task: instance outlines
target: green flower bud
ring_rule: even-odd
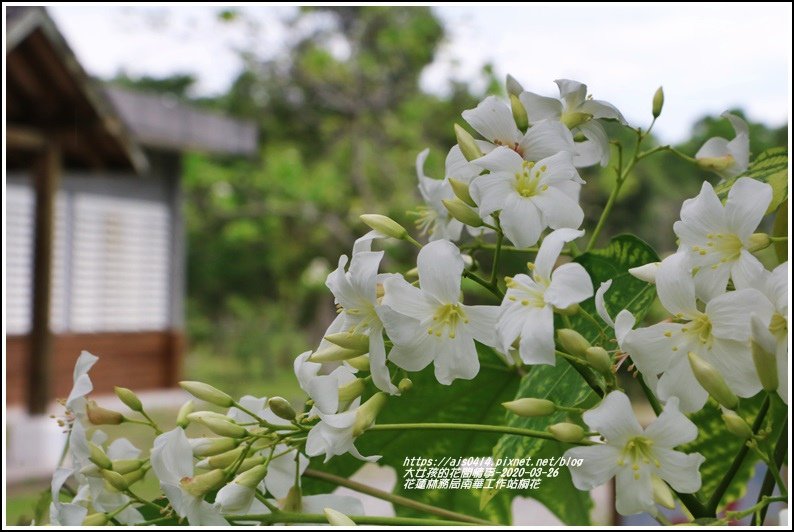
[[[279,417],[288,421],[294,420],[296,416],[296,412],[290,403],[282,397],[276,396],[270,398],[268,401],[268,405],[271,411]]]
[[[180,480],[180,484],[183,489],[195,497],[202,497],[209,492],[221,487],[225,482],[226,476],[224,471],[217,469],[209,472],[192,477],[186,477]]]
[[[664,507],[670,509],[675,509],[675,502],[671,491],[667,484],[662,479],[656,475],[651,475],[652,487],[652,492],[654,501]]]
[[[597,371],[606,376],[612,376],[612,361],[607,351],[599,346],[594,346],[587,349],[585,353],[585,358],[590,366]]]
[[[354,334],[346,332],[328,334],[324,339],[339,347],[350,350],[366,353],[369,351],[369,335],[361,334]]]
[[[508,94],[512,96],[519,96],[524,90],[522,85],[511,75],[507,73],[506,80],[506,89]]]
[[[228,467],[239,459],[241,454],[246,451],[244,447],[239,447],[234,449],[212,456],[203,460],[197,464],[199,467],[203,467],[207,469],[216,469]]]
[[[751,438],[753,434],[751,428],[745,420],[732,410],[723,409],[722,418],[729,432],[745,440]]]
[[[346,515],[331,508],[324,508],[323,512],[329,524],[333,526],[356,526],[356,523]]]
[[[562,422],[550,426],[546,429],[559,441],[567,443],[575,443],[581,441],[585,435],[584,429],[578,425],[566,422]]]
[[[183,428],[187,427],[190,421],[187,417],[194,411],[194,404],[192,400],[189,400],[180,407],[176,420],[176,425]]]
[[[103,469],[101,474],[110,486],[119,491],[123,491],[128,488],[128,484],[124,477],[120,473],[113,471]]]
[[[123,475],[129,473],[138,469],[144,464],[144,461],[136,459],[124,459],[120,460],[112,460],[112,470],[119,473]]]
[[[86,404],[86,413],[90,422],[95,425],[120,425],[125,419],[121,413],[101,407],[94,400],[89,400]]]
[[[107,514],[103,513],[94,513],[87,516],[82,522],[82,526],[105,526],[108,522],[108,518]]]
[[[748,242],[748,251],[752,252],[756,252],[766,248],[770,246],[772,242],[768,234],[764,233],[754,233],[749,237]]]
[[[568,128],[572,129],[586,122],[592,118],[591,114],[579,112],[572,112],[568,113],[564,113],[561,118],[562,123]]]
[[[511,94],[509,95],[512,113],[516,126],[522,131],[527,129],[529,125],[527,113],[525,108],[519,99],[516,95]]]
[[[118,398],[128,407],[132,410],[136,412],[143,412],[143,407],[141,401],[133,391],[127,388],[119,387],[115,387],[114,390]]]
[[[473,199],[470,194],[469,184],[458,180],[453,178],[449,178],[448,181],[450,185],[455,196],[466,204],[472,207],[476,207],[477,205]]]
[[[193,454],[196,457],[214,456],[234,449],[239,445],[240,440],[229,437],[221,437],[217,438],[201,438],[191,441]]]
[[[573,316],[577,314],[581,309],[579,304],[573,303],[575,304],[570,305],[567,307],[561,309],[555,307],[554,311],[560,315],[569,316]]]
[[[112,463],[106,454],[104,450],[94,443],[89,441],[88,443],[89,451],[89,458],[95,465],[101,469],[109,470],[112,469]]]
[[[371,228],[386,236],[402,240],[409,236],[405,228],[392,219],[386,216],[377,214],[364,214],[360,216],[361,221]]]
[[[334,362],[352,359],[366,353],[368,349],[365,351],[348,349],[340,347],[332,344],[332,345],[316,352],[311,355],[308,360],[317,363]]]
[[[697,165],[702,169],[710,171],[719,172],[730,167],[736,162],[732,155],[727,154],[719,157],[705,157],[696,159]]]
[[[411,379],[407,378],[402,378],[398,384],[398,389],[400,393],[404,393],[408,391],[413,387],[413,383]]]
[[[664,95],[663,88],[660,86],[655,93],[653,97],[652,104],[652,114],[653,118],[658,118],[662,111],[664,103]]]
[[[127,484],[129,486],[142,479],[145,475],[148,469],[142,467],[128,473],[122,474],[124,480]]]
[[[238,472],[244,472],[262,464],[266,461],[265,457],[261,455],[257,455],[244,459],[238,469]]]
[[[186,416],[189,421],[203,423],[203,419],[212,418],[219,419],[231,422],[233,421],[233,419],[223,414],[217,412],[209,411],[195,411],[197,412],[192,412]]]
[[[199,422],[216,434],[220,436],[226,436],[232,438],[242,438],[248,436],[249,434],[246,428],[226,420],[214,417],[203,417]]]
[[[756,340],[751,341],[752,357],[755,367],[763,388],[766,391],[777,391],[779,384],[779,378],[777,370],[776,356],[774,352],[769,352]]]
[[[362,356],[355,357],[346,361],[350,366],[357,370],[362,371],[369,371],[370,368],[369,357],[368,355],[360,355]]]
[[[217,406],[227,408],[233,406],[234,400],[227,394],[208,384],[196,381],[181,381],[179,384],[182,388],[195,397]]]
[[[300,488],[294,486],[290,488],[290,489],[286,497],[282,501],[282,510],[286,512],[295,512],[300,513],[302,509],[302,500]]]
[[[246,487],[253,489],[257,487],[267,474],[268,466],[264,464],[260,464],[236,476],[233,482]]]
[[[469,133],[462,127],[455,123],[454,128],[457,141],[462,153],[468,162],[479,158],[483,156],[482,152],[472,135]]]
[[[448,200],[442,200],[442,202],[451,216],[455,219],[471,227],[481,227],[484,223],[478,214],[462,201],[458,198]]]
[[[355,421],[352,432],[353,437],[357,437],[367,430],[373,425],[378,414],[386,404],[388,397],[384,392],[377,392],[369,399],[357,409]]]
[[[547,416],[553,414],[557,409],[556,404],[551,401],[545,399],[531,398],[521,398],[511,401],[502,403],[502,406],[514,414],[524,417],[532,417]]]
[[[557,332],[558,341],[562,348],[568,353],[577,357],[582,358],[586,358],[586,350],[591,347],[590,343],[578,332],[572,329],[559,329]]]
[[[726,408],[734,411],[738,405],[738,399],[735,394],[731,391],[721,374],[716,368],[698,356],[693,352],[689,352],[688,357],[693,373],[697,380],[706,391],[719,403]]]
[[[361,396],[365,389],[365,380],[358,378],[339,388],[339,401],[342,403],[347,403]]]

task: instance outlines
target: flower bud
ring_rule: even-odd
[[[82,526],[103,526],[108,523],[108,518],[107,514],[103,513],[94,513],[85,517],[82,523]]]
[[[207,458],[199,462],[196,466],[208,469],[215,469],[224,468],[229,466],[239,459],[241,454],[245,451],[245,447],[242,446]]]
[[[384,392],[377,392],[357,409],[355,421],[352,432],[353,437],[357,437],[367,430],[373,425],[378,414],[386,404],[388,397]]]
[[[550,426],[546,429],[559,441],[567,443],[575,443],[581,441],[585,435],[584,429],[578,425],[572,423],[562,422]]]
[[[93,399],[86,402],[86,413],[90,422],[95,425],[119,425],[124,421],[124,417],[121,413],[101,407]]]
[[[127,484],[129,486],[142,479],[145,475],[148,469],[142,467],[128,473],[122,474],[124,480]]]
[[[408,391],[413,387],[413,383],[411,379],[407,378],[402,378],[398,384],[398,389],[400,393],[404,393]]]
[[[182,488],[193,496],[201,498],[209,492],[220,487],[224,484],[226,476],[222,470],[218,469],[192,477],[186,477],[180,480],[180,484]]]
[[[738,398],[730,389],[722,376],[716,368],[698,356],[693,352],[689,352],[688,356],[691,368],[695,377],[702,387],[719,403],[723,406],[731,410],[735,410],[738,404]]]
[[[726,426],[726,429],[731,433],[745,440],[749,439],[753,435],[752,430],[745,420],[732,410],[723,409],[722,418]]]
[[[775,353],[767,351],[761,344],[754,339],[751,343],[752,353],[752,358],[760,381],[764,390],[769,391],[774,391],[778,389],[779,383],[779,377],[777,372],[776,359]]]
[[[711,171],[718,172],[728,169],[736,162],[732,155],[727,154],[719,157],[708,157],[696,158],[697,165],[702,169]]]
[[[360,216],[361,221],[371,228],[386,236],[402,240],[408,236],[407,230],[402,226],[392,219],[386,216],[377,214],[364,214]]]
[[[329,524],[333,526],[356,526],[356,523],[346,515],[331,508],[324,508],[323,512]]]
[[[586,349],[585,356],[586,360],[591,367],[602,374],[606,376],[612,375],[612,361],[607,351],[599,346],[594,346]]]
[[[358,378],[344,385],[339,387],[338,391],[339,397],[339,401],[342,403],[347,403],[361,396],[365,389],[365,380]]]
[[[189,421],[203,423],[203,420],[209,418],[214,418],[229,421],[233,421],[233,419],[223,414],[217,412],[209,411],[195,411],[197,412],[192,412],[186,416]]]
[[[477,205],[473,199],[470,194],[469,184],[465,182],[453,178],[449,178],[448,181],[450,185],[455,196],[466,204],[472,207],[476,207]]]
[[[257,455],[244,459],[238,469],[238,472],[244,472],[264,463],[266,459],[263,455]]]
[[[649,263],[642,266],[631,268],[628,271],[633,277],[651,284],[655,284],[656,276],[661,262],[652,262],[654,263]]]
[[[369,335],[361,334],[354,334],[346,332],[340,332],[327,335],[323,338],[328,341],[337,346],[345,349],[357,351],[363,353],[367,353],[369,350]]]
[[[586,122],[592,118],[591,114],[580,112],[571,112],[562,114],[561,121],[568,129],[572,129]]]
[[[268,406],[272,412],[282,419],[289,421],[294,420],[296,416],[296,412],[290,403],[282,397],[276,396],[270,398],[268,401]]]
[[[232,438],[242,438],[248,436],[248,432],[246,428],[229,421],[211,416],[202,418],[198,421],[214,433],[220,436],[226,436]]]
[[[355,357],[351,359],[346,360],[347,364],[348,364],[355,369],[361,371],[369,371],[370,368],[369,357],[368,355],[360,355],[362,356]]]
[[[653,97],[652,104],[652,114],[653,118],[658,118],[662,111],[664,103],[664,95],[663,88],[660,86],[655,93]]]
[[[103,469],[102,476],[107,482],[111,486],[115,489],[119,491],[124,491],[128,488],[128,484],[124,477],[120,473],[113,471]]]
[[[455,123],[454,128],[457,141],[462,153],[468,162],[479,158],[483,156],[482,152],[472,135],[459,125]]]
[[[507,410],[517,415],[524,417],[536,417],[552,415],[557,409],[556,404],[551,401],[545,399],[531,398],[522,398],[511,401],[501,403]]]
[[[352,359],[367,353],[368,349],[366,351],[347,349],[332,344],[332,345],[316,352],[311,355],[308,360],[317,363],[334,362]]]
[[[218,406],[227,408],[233,406],[234,400],[227,394],[208,384],[196,381],[182,381],[178,384],[190,394],[197,398]]]
[[[748,251],[752,252],[756,252],[766,248],[770,246],[772,242],[768,234],[764,233],[754,233],[749,237],[748,242]]]
[[[525,108],[519,99],[517,95],[510,94],[509,96],[513,118],[519,130],[526,130],[529,125],[527,113]]]
[[[112,460],[112,470],[119,473],[123,475],[129,473],[138,469],[144,464],[144,461],[137,459],[123,459],[119,460]]]
[[[240,441],[234,438],[228,437],[220,437],[218,438],[198,438],[190,440],[193,454],[196,457],[201,457],[212,456],[226,452],[235,449],[239,445]]]
[[[94,443],[90,441],[88,442],[89,452],[89,457],[90,461],[94,463],[98,468],[108,470],[112,469],[112,463],[106,454],[104,450]]]
[[[554,311],[560,315],[569,316],[574,316],[579,312],[581,308],[577,302],[567,307],[561,309],[555,307]]]
[[[268,466],[265,464],[260,464],[244,472],[237,475],[233,481],[233,482],[249,488],[255,489],[265,477],[268,471]]]
[[[580,358],[585,358],[587,349],[591,347],[590,343],[579,333],[572,329],[559,329],[557,332],[558,342],[565,351],[570,354]]]
[[[187,417],[194,411],[194,404],[192,400],[187,400],[180,408],[176,420],[176,425],[182,428],[186,428],[190,421]]]
[[[524,90],[522,85],[511,75],[507,73],[506,80],[506,89],[508,94],[514,96],[519,96]]]
[[[670,509],[675,509],[675,502],[673,496],[669,487],[661,478],[656,475],[651,475],[652,491],[654,501],[664,507]]]
[[[120,400],[128,407],[135,412],[139,412],[143,411],[143,407],[141,401],[133,391],[127,388],[119,387],[114,388],[115,393]]]
[[[471,208],[458,198],[456,198],[449,200],[441,200],[450,215],[455,219],[471,227],[479,227],[483,225],[483,222],[479,215]]]
[[[302,508],[302,500],[300,488],[296,486],[292,486],[289,490],[287,496],[280,502],[282,502],[281,506],[283,511],[288,512],[301,512]]]

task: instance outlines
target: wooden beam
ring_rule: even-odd
[[[11,124],[6,125],[6,144],[8,149],[26,150],[35,151],[44,149],[47,143],[45,135],[37,129]]]
[[[55,142],[47,142],[36,163],[33,175],[36,199],[35,206],[33,296],[31,339],[31,346],[28,370],[27,405],[29,413],[36,414],[45,413],[50,399],[52,376],[52,334],[49,321],[50,311],[55,202],[61,170],[61,155],[59,147]]]

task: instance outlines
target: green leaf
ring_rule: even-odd
[[[365,455],[378,454],[384,456],[377,464],[394,467],[397,475],[395,493],[421,502],[490,520],[500,524],[511,524],[510,498],[506,494],[497,496],[481,510],[480,505],[480,490],[447,489],[443,490],[403,490],[404,459],[414,457],[440,460],[445,458],[490,457],[493,446],[499,438],[499,434],[467,431],[409,430],[405,431],[373,431],[365,433],[356,442],[359,450]],[[497,365],[497,356],[488,348],[480,346],[482,367],[477,377],[469,381],[457,380],[448,386],[441,385],[435,379],[432,366],[410,376],[413,383],[412,389],[400,397],[392,397],[378,417],[377,424],[421,422],[450,422],[488,424],[502,424],[504,410],[500,404],[514,397],[519,375],[503,365]],[[362,462],[346,455],[336,457],[326,464],[322,464],[322,457],[313,460],[310,467],[349,477],[362,466]],[[333,487],[327,483],[305,478],[304,493],[328,493]],[[426,514],[395,505],[396,515],[430,517]]]
[[[612,279],[612,284],[605,297],[605,302],[612,316],[626,307],[640,320],[656,297],[654,287],[631,276],[627,269],[660,260],[651,247],[633,235],[621,235],[612,239],[607,247],[583,254],[575,259],[589,272],[595,289],[604,281]],[[558,359],[557,366],[534,366],[521,381],[516,398],[527,397],[545,398],[562,405],[588,408],[596,403],[597,397],[574,368],[566,360]],[[561,468],[557,477],[544,479],[539,490],[514,494],[532,497],[542,503],[563,522],[570,525],[589,525],[592,502],[588,493],[577,490],[573,485],[568,468]],[[520,458],[525,457],[544,458],[561,456],[571,445],[546,440],[503,436],[494,450],[495,458]],[[578,313],[570,319],[571,326],[579,332],[590,342],[611,349],[615,348],[613,334],[606,331],[602,333],[596,325]],[[510,426],[543,430],[549,425],[563,421],[581,421],[577,419],[569,419],[565,412],[557,412],[551,416],[540,418],[524,418],[508,413],[507,420]],[[599,321],[592,298],[580,305]]]
[[[764,151],[754,159],[745,173],[740,176],[726,180],[718,185],[715,190],[720,197],[725,197],[735,181],[740,177],[749,177],[769,184],[773,190],[773,197],[766,214],[774,212],[776,208],[787,200],[788,196],[788,156],[786,147],[776,147]]]

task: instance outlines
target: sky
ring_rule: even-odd
[[[743,108],[750,118],[776,127],[786,123],[790,114],[791,4],[566,4],[436,6],[449,34],[437,57],[424,73],[421,81],[424,89],[443,94],[450,78],[482,84],[481,66],[490,61],[500,75],[511,73],[528,90],[550,96],[556,93],[555,79],[568,78],[586,83],[594,97],[614,103],[633,125],[643,126],[649,122],[652,95],[660,84],[665,88],[665,110],[655,129],[663,140],[673,142],[685,139],[693,122],[705,114],[718,114],[730,108]],[[197,94],[211,95],[223,92],[243,67],[237,51],[253,49],[263,57],[277,56],[292,37],[280,21],[294,13],[296,8],[277,6],[244,7],[253,23],[220,25],[216,21],[217,8],[202,6],[142,7],[102,6],[56,6],[48,8],[77,55],[90,74],[109,78],[123,68],[128,74],[161,76],[178,73],[193,73],[198,77]]]

